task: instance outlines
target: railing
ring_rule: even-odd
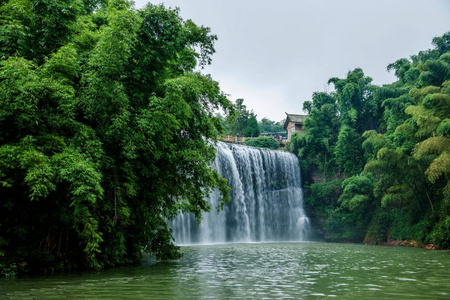
[[[242,144],[245,143],[245,139],[247,138],[241,136],[237,137],[239,136],[223,135],[219,135],[219,140],[225,142],[234,143],[238,143]]]
[[[256,137],[244,137],[240,136],[224,135],[219,135],[218,139],[221,141],[231,143],[244,144],[246,139],[252,139]],[[276,138],[275,138],[277,141],[285,145],[287,141],[287,139],[285,138],[280,138],[282,139]]]

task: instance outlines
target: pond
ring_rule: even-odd
[[[450,299],[450,251],[437,251],[409,248],[326,243],[256,243],[252,244],[230,244],[183,247],[184,256],[180,261],[166,262],[155,262],[149,259],[140,266],[112,268],[99,272],[82,272],[0,279],[0,299],[330,299]]]

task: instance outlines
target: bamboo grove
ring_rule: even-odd
[[[6,274],[31,270],[39,271],[75,268],[97,268],[141,262],[143,250],[163,259],[177,258],[180,252],[174,245],[167,222],[181,211],[194,213],[198,217],[210,208],[204,196],[214,189],[219,189],[224,203],[228,200],[228,186],[210,166],[215,156],[214,141],[223,128],[215,114],[218,108],[225,112],[233,110],[233,105],[220,90],[217,82],[199,72],[199,68],[210,63],[216,38],[209,29],[181,19],[178,10],[150,4],[136,11],[131,0],[11,0],[0,2],[0,263],[0,273]]]
[[[321,92],[314,93],[311,101],[305,102],[304,109],[309,115],[304,124],[305,132],[294,136],[289,149],[299,155],[304,171],[307,189],[306,206],[322,229],[326,240],[374,243],[383,243],[395,240],[409,240],[420,245],[433,244],[435,248],[450,248],[450,32],[433,39],[433,48],[412,56],[408,59],[400,59],[387,66],[387,70],[394,72],[398,80],[391,84],[376,86],[371,84],[372,79],[359,68],[349,72],[346,78],[331,78],[328,84],[333,84],[335,90],[329,93]]]

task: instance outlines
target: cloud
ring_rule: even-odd
[[[399,58],[406,57],[431,47],[431,38],[441,35],[450,30],[450,6],[448,1],[431,0],[426,2],[418,0],[410,0],[407,5],[402,1],[379,0],[373,1],[348,0],[344,1],[318,0],[281,0],[277,2],[265,0],[213,0],[163,0],[166,6],[180,7],[183,18],[192,20],[199,25],[210,27],[219,38],[216,44],[217,53],[213,57],[213,64],[204,70],[220,82],[223,90],[231,95],[231,99],[244,98],[248,108],[253,109],[260,119],[264,117],[277,121],[285,116],[285,111],[291,113],[301,113],[303,101],[310,99],[313,92],[327,90],[326,82],[332,77],[344,77],[347,72],[357,67],[362,68],[367,76],[371,76],[376,84],[392,83],[396,78],[386,71],[386,66]],[[145,1],[136,1],[137,6],[142,6]]]

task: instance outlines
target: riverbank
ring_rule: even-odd
[[[445,250],[434,244],[421,244],[414,240],[404,240],[400,241],[396,240],[391,240],[389,241],[380,243],[377,245],[388,246],[407,247],[417,248],[421,248],[431,250]]]
[[[368,240],[366,235],[366,239],[357,241],[353,240],[332,238],[329,233],[324,229],[324,225],[325,221],[323,218],[309,218],[311,226],[310,231],[312,240],[325,243],[354,244],[368,245],[381,246],[402,247],[413,248],[418,248],[430,250],[449,250],[449,249],[441,247],[438,245],[430,243],[421,243],[416,240],[399,240],[389,239],[386,241],[381,241]]]

